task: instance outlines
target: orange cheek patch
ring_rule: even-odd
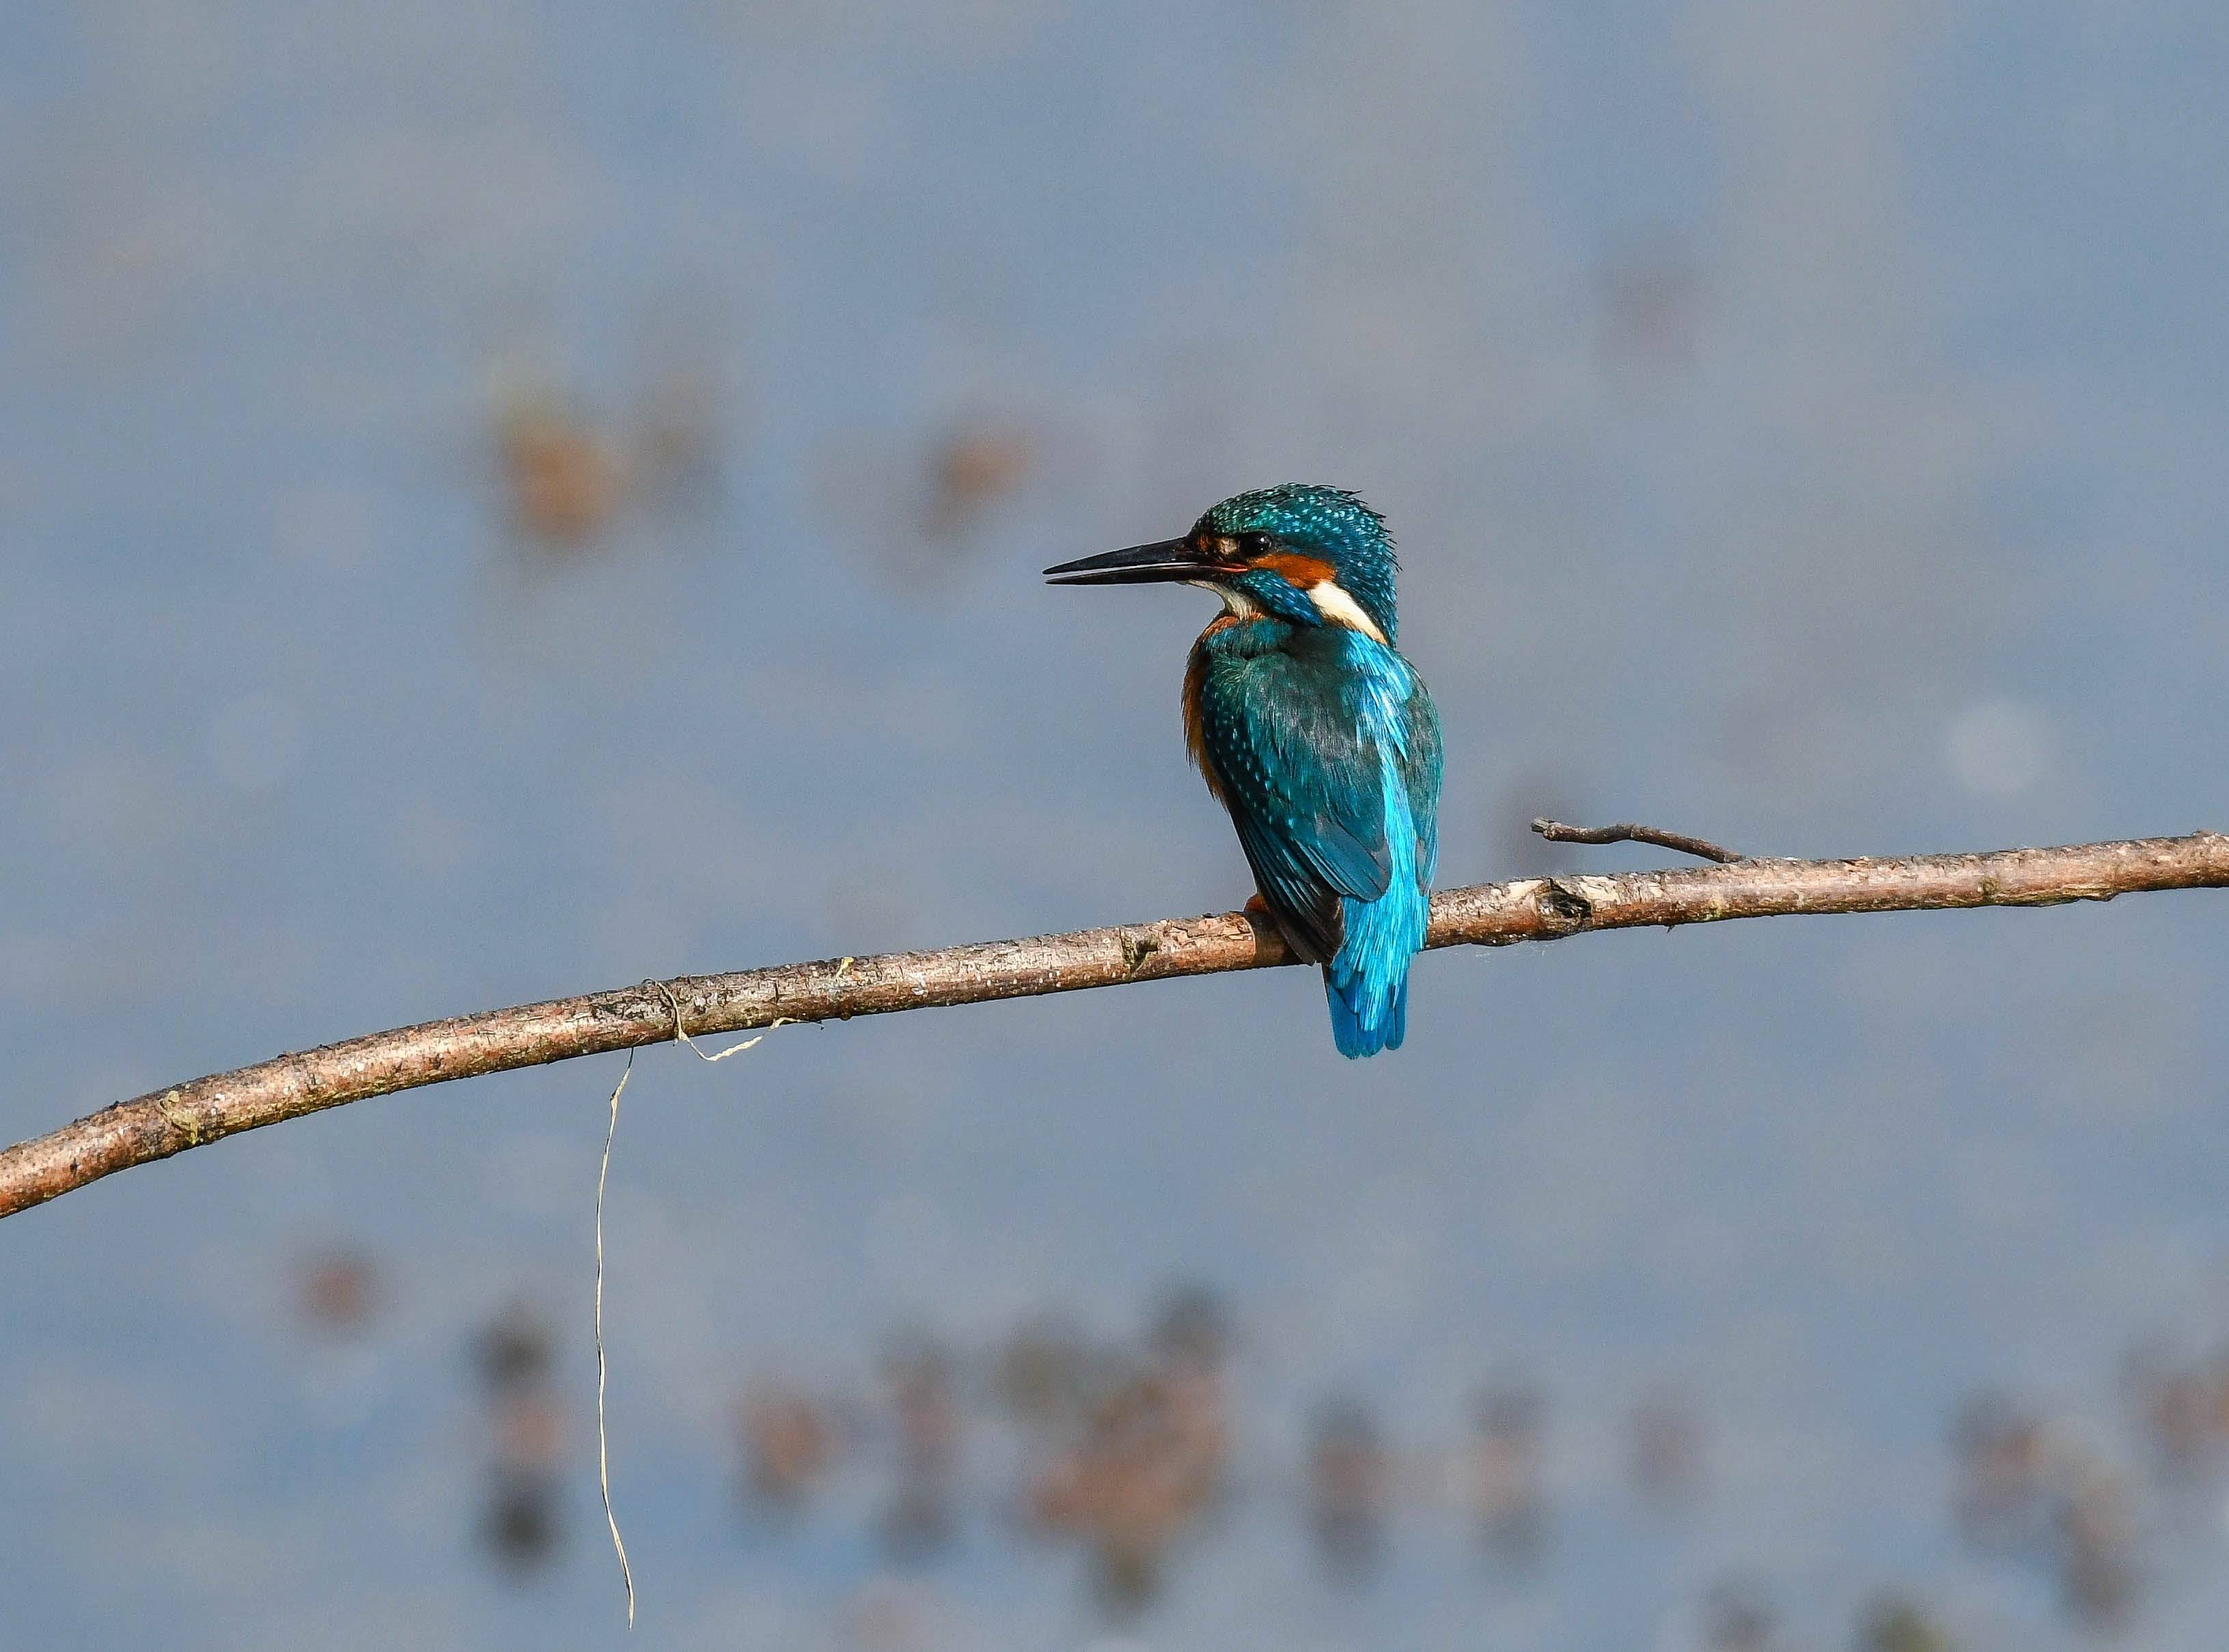
[[[1275,573],[1297,589],[1304,590],[1333,580],[1336,575],[1333,565],[1320,559],[1290,552],[1273,552],[1259,559],[1253,566]]]

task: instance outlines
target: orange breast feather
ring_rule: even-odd
[[[1200,700],[1209,659],[1204,644],[1210,635],[1237,622],[1235,616],[1225,614],[1213,621],[1196,643],[1189,659],[1183,691],[1183,709],[1186,743],[1191,759],[1204,778],[1211,793],[1220,802],[1226,801],[1222,782],[1213,765],[1206,748]]]

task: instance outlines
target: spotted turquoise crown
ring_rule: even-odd
[[[1396,586],[1397,567],[1392,540],[1383,518],[1352,492],[1319,485],[1288,483],[1237,495],[1213,506],[1203,515],[1194,531],[1220,535],[1268,535],[1288,550],[1323,559],[1333,566],[1338,583],[1356,600],[1391,644],[1397,636]]]

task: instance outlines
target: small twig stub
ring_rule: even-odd
[[[1602,845],[1628,842],[1659,847],[1724,864],[1731,864],[1748,859],[1743,854],[1699,837],[1638,823],[1624,823],[1594,828],[1577,827],[1541,817],[1532,820],[1532,830],[1549,841],[1592,845]]]

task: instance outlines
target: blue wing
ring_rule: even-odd
[[[1217,663],[1200,683],[1200,739],[1263,900],[1297,952],[1311,962],[1327,963],[1338,951],[1344,934],[1342,897],[1374,900],[1386,890],[1391,872],[1384,832],[1380,764],[1361,741],[1337,676],[1281,649]]]
[[[1198,706],[1201,737],[1262,895],[1297,952],[1309,960],[1332,965],[1342,951],[1355,908],[1380,901],[1391,890],[1414,902],[1420,858],[1416,822],[1431,812],[1410,801],[1411,705],[1422,687],[1398,654],[1352,631],[1328,627],[1294,632],[1279,648],[1217,660],[1201,679]],[[1437,734],[1428,697],[1423,700],[1432,763],[1432,791],[1436,792]],[[1397,871],[1410,887],[1396,891]]]
[[[1378,708],[1385,719],[1379,746],[1385,760],[1385,831],[1393,864],[1387,893],[1371,903],[1347,903],[1345,941],[1325,972],[1326,994],[1336,1045],[1349,1058],[1398,1047],[1404,1040],[1408,976],[1411,958],[1424,943],[1429,915],[1429,889],[1436,868],[1436,815],[1442,759],[1436,713],[1420,680],[1409,673],[1409,689],[1395,713],[1391,674]]]
[[[1442,736],[1436,707],[1421,678],[1410,671],[1411,690],[1404,710],[1408,746],[1403,765],[1410,813],[1418,843],[1416,879],[1420,890],[1427,894],[1436,874],[1437,849],[1436,817],[1443,764]]]

